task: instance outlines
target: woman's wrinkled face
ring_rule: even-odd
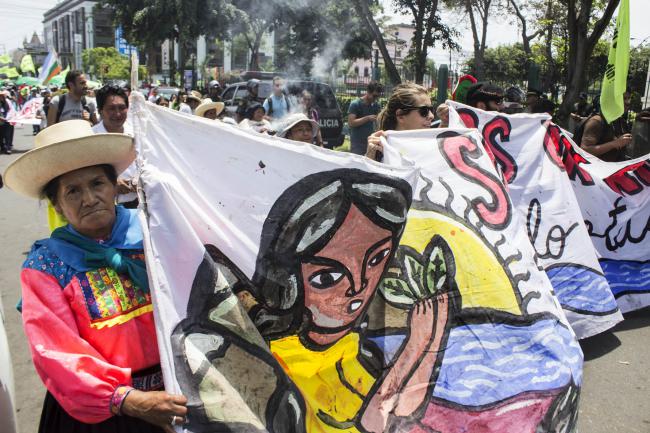
[[[65,217],[75,230],[84,235],[93,238],[104,238],[110,235],[116,217],[115,212],[115,199],[117,192],[116,185],[112,183],[101,166],[91,166],[72,171],[60,176],[55,207],[56,211]]]
[[[312,143],[313,135],[313,131],[311,123],[307,121],[302,121],[292,127],[287,134],[287,138],[297,141],[308,143]]]
[[[405,111],[398,109],[397,112],[397,130],[405,130],[426,129],[430,128],[434,118],[434,114],[430,110],[426,116],[422,116],[418,110]],[[417,94],[414,99],[414,107],[430,106],[432,105],[430,97],[425,94]]]
[[[373,296],[379,283],[393,248],[392,232],[378,226],[370,220],[356,207],[352,206],[342,225],[326,246],[308,260],[304,261],[301,266],[303,283],[305,291],[305,305],[311,312],[313,323],[320,328],[343,328],[351,325],[365,311]]]

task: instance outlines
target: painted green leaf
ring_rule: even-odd
[[[425,270],[423,265],[418,261],[417,257],[405,252],[404,257],[404,265],[406,272],[406,277],[409,287],[417,299],[425,298],[424,279],[424,274]]]
[[[447,268],[442,248],[437,246],[432,249],[427,261],[426,272],[426,290],[432,295],[434,294],[442,288],[446,282],[447,276]]]
[[[416,300],[416,299],[410,289],[409,291],[408,284],[404,280],[397,278],[392,278],[388,277],[383,279],[380,285],[380,290],[385,299],[390,303],[400,305],[412,305]]]

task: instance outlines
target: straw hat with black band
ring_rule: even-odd
[[[4,180],[7,187],[18,193],[37,199],[42,198],[43,189],[53,179],[71,171],[86,167],[104,164],[111,164],[119,175],[132,163],[136,156],[132,137],[125,134],[115,133],[93,133],[90,123],[84,120],[70,120],[53,125],[40,132],[35,138],[35,148],[22,155],[10,164],[5,171]]]

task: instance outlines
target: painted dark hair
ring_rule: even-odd
[[[354,169],[339,169],[307,176],[286,190],[275,202],[264,223],[255,272],[252,281],[256,298],[262,307],[255,315],[254,319],[258,328],[266,336],[293,332],[300,328],[305,313],[301,269],[303,259],[314,255],[327,245],[341,226],[353,205],[378,226],[392,232],[393,244],[396,248],[406,222],[406,216],[411,203],[412,193],[410,185],[401,179]]]

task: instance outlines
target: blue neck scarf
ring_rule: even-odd
[[[145,290],[149,290],[146,266],[143,261],[130,258],[127,253],[143,250],[143,234],[135,210],[128,210],[121,206],[116,206],[116,218],[110,238],[104,242],[99,242],[82,235],[72,228],[70,224],[53,231],[47,243],[49,248],[67,265],[79,272],[83,272],[104,267],[112,267],[116,272],[128,274],[134,284]]]

